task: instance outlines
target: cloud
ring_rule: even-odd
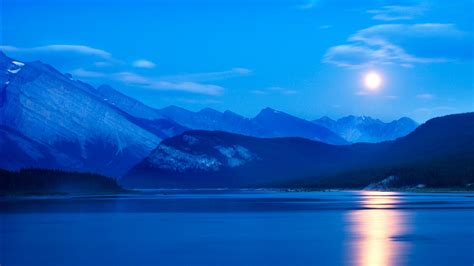
[[[424,121],[429,119],[435,117],[452,114],[455,113],[459,113],[460,111],[458,108],[450,106],[433,106],[431,107],[423,107],[417,108],[412,111],[410,116],[414,117],[415,118],[420,121]]]
[[[276,94],[280,94],[289,96],[293,95],[298,94],[298,91],[281,87],[271,87],[261,90],[253,90],[252,93],[255,94],[259,95]]]
[[[368,92],[370,91],[364,90],[358,90],[360,91],[356,91],[355,94],[355,95],[360,96],[365,96],[372,95],[372,94]]]
[[[354,95],[363,97],[370,96],[376,96],[381,98],[379,99],[390,100],[398,100],[399,98],[399,96],[393,95],[384,95],[376,94],[375,92],[367,90],[359,90],[354,93]]]
[[[185,91],[195,93],[210,95],[219,95],[223,93],[225,89],[219,85],[207,84],[207,82],[242,76],[250,75],[252,71],[246,68],[237,67],[239,68],[234,68],[225,71],[207,72],[167,76],[156,78],[150,78],[130,72],[121,72],[113,74],[113,78],[127,84],[137,85],[144,88],[164,90],[170,90]]]
[[[304,10],[313,9],[316,5],[316,0],[309,0],[297,6],[298,8],[299,9]]]
[[[458,111],[458,109],[454,107],[448,106],[437,106],[433,107],[424,107],[418,108],[413,111],[413,114],[415,114],[419,116],[426,116],[430,117],[437,116],[445,115],[454,113]]]
[[[76,69],[69,72],[72,75],[76,77],[87,78],[99,78],[104,77],[107,75],[104,73],[95,71],[91,71],[80,68],[78,69]]]
[[[416,109],[415,108],[415,112],[422,112],[420,113],[427,112],[453,112],[457,110],[457,108],[449,106],[438,106],[434,107],[424,107]]]
[[[419,99],[427,101],[433,100],[435,97],[435,95],[428,93],[421,93],[423,94],[418,94],[416,97]]]
[[[85,78],[103,78],[120,82],[126,85],[134,86],[146,89],[181,91],[214,96],[222,94],[224,92],[224,88],[217,85],[197,83],[197,82],[184,81],[180,82],[171,82],[162,80],[158,78],[153,78],[126,71],[113,73],[107,73],[96,71],[91,71],[80,68],[70,71],[69,73],[76,77]]]
[[[217,85],[197,83],[188,81],[176,82],[171,82],[147,77],[130,72],[121,72],[113,74],[113,78],[119,81],[121,81],[127,84],[149,89],[183,91],[201,94],[212,95],[219,95],[223,93],[224,89],[223,87]]]
[[[103,61],[97,61],[93,63],[94,66],[99,67],[107,67],[112,65],[114,65],[109,62]]]
[[[132,65],[133,66],[137,68],[141,68],[150,69],[154,68],[157,65],[153,62],[148,60],[142,59],[141,59],[133,62]]]
[[[49,45],[32,47],[21,47],[6,45],[0,46],[0,49],[12,57],[25,61],[29,61],[40,60],[61,69],[70,69],[88,66],[103,67],[123,64],[123,62],[113,57],[111,53],[105,50],[83,45],[58,44]]]
[[[196,73],[162,77],[147,77],[127,70],[115,72],[90,70],[83,67],[86,65],[96,68],[110,66],[117,63],[124,65],[122,61],[115,59],[110,52],[84,45],[75,45],[56,44],[26,48],[3,45],[0,49],[10,54],[22,55],[22,59],[26,59],[29,55],[32,60],[41,59],[62,69],[74,69],[70,73],[76,77],[94,79],[101,79],[118,82],[147,89],[163,90],[182,91],[213,96],[223,94],[224,88],[218,85],[208,84],[209,81],[218,80],[234,77],[245,76],[253,73],[250,69],[238,67],[223,71]],[[132,62],[132,66],[139,68],[151,68],[155,67],[155,63],[145,59],[141,59]]]
[[[224,89],[223,87],[217,85],[207,84],[203,84],[192,82],[183,82],[175,83],[163,81],[158,81],[150,84],[149,88],[155,89],[172,90],[176,90],[209,95],[219,95],[223,93]]]
[[[163,80],[178,82],[179,81],[191,81],[196,82],[209,81],[213,81],[231,78],[250,75],[252,72],[252,70],[245,68],[240,67],[236,67],[229,70],[212,72],[206,72],[186,74],[177,75],[169,76],[162,77]]]
[[[406,20],[410,20],[415,18],[423,14],[426,9],[422,6],[411,6],[391,5],[387,5],[389,6],[384,6],[378,9],[369,10],[366,12],[373,15],[372,19],[385,21]]]
[[[112,55],[108,52],[104,50],[95,48],[89,46],[81,45],[74,45],[58,44],[50,45],[33,47],[29,48],[24,48],[12,46],[0,46],[0,50],[7,52],[18,53],[26,53],[49,52],[62,52],[75,53],[85,55],[91,55],[103,58],[104,59],[111,59]]]
[[[384,99],[389,100],[397,100],[399,97],[395,95],[386,95],[385,94]]]
[[[346,44],[330,47],[323,58],[323,62],[337,65],[343,67],[363,67],[384,64],[396,64],[405,67],[411,67],[415,64],[450,62],[464,60],[471,60],[473,52],[472,37],[471,35],[459,29],[453,24],[445,24],[427,23],[425,24],[382,24],[363,29],[350,36]]]

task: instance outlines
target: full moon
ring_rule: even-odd
[[[378,89],[380,86],[382,82],[382,80],[381,76],[377,73],[372,71],[372,72],[367,73],[364,78],[364,82],[367,89],[374,91]]]

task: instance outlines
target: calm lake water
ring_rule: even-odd
[[[136,195],[34,199],[0,199],[0,262],[2,266],[21,265],[299,265],[474,265],[474,194],[430,194],[375,192],[304,192],[234,191],[150,191]]]

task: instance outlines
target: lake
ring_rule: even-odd
[[[348,192],[284,192],[261,190],[163,190],[124,195],[9,199],[0,199],[0,266],[25,265],[305,265],[474,265],[474,194],[450,193],[410,193],[358,191]]]

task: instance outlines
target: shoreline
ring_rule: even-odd
[[[336,188],[332,189],[291,188],[192,188],[188,189],[184,188],[160,188],[158,189],[145,189],[141,190],[137,189],[124,189],[123,191],[111,192],[79,193],[22,193],[0,194],[0,200],[11,199],[51,199],[101,197],[116,197],[134,195],[158,195],[181,194],[193,194],[193,192],[218,192],[222,194],[232,194],[232,192],[262,192],[299,193],[322,192],[328,193],[335,192],[359,192],[404,193],[449,194],[474,194],[474,190],[464,190],[457,188],[413,188],[397,189],[377,190],[355,189],[340,189]]]

